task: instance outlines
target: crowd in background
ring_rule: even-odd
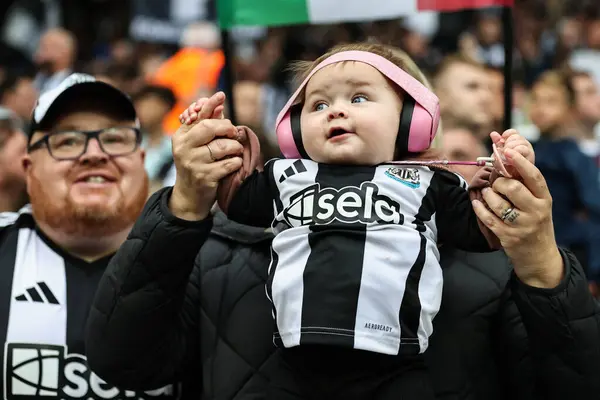
[[[177,45],[136,40],[121,23],[101,24],[95,36],[82,28],[82,22],[67,24],[47,9],[31,6],[36,3],[65,5],[69,2],[16,1],[17,6],[4,10],[0,56],[0,206],[3,211],[19,208],[26,200],[18,159],[26,149],[25,139],[6,145],[8,135],[19,129],[26,130],[34,104],[40,93],[53,87],[72,72],[86,72],[114,85],[132,96],[143,129],[146,166],[154,190],[173,183],[174,169],[169,136],[179,127],[178,114],[196,98],[227,88],[227,83],[232,83],[236,123],[249,126],[259,134],[265,160],[278,155],[274,126],[275,118],[290,94],[294,84],[285,68],[290,61],[314,59],[332,45],[344,42],[375,41],[398,46],[410,54],[427,75],[440,99],[444,131],[443,143],[447,158],[457,160],[472,160],[489,153],[488,134],[494,130],[501,130],[504,116],[504,72],[505,54],[500,9],[490,9],[452,13],[424,13],[396,20],[330,25],[261,28],[240,28],[230,33],[232,75],[224,74],[225,59],[221,34],[216,24],[208,20],[187,24]],[[514,31],[512,123],[522,134],[535,143],[537,156],[554,198],[554,218],[558,243],[573,248],[589,268],[590,279],[600,278],[600,271],[582,243],[591,241],[580,232],[595,232],[593,225],[600,220],[600,3],[581,1],[553,1],[517,0],[513,13]],[[545,141],[577,143],[577,149],[563,154],[567,146],[546,146]],[[107,15],[120,15],[117,21],[127,20],[119,8],[106,8]],[[468,179],[473,175],[473,167],[465,167],[459,171]],[[37,32],[32,38],[22,32]]]

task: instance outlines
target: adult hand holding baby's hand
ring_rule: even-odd
[[[481,198],[473,201],[474,210],[481,222],[496,235],[513,264],[515,273],[521,281],[531,286],[546,288],[556,287],[563,277],[564,267],[561,256],[556,243],[552,218],[552,199],[545,180],[538,168],[528,159],[522,155],[521,151],[526,152],[526,148],[507,148],[504,153],[509,164],[514,168],[515,176],[519,176],[520,180],[503,177],[496,178],[491,187],[483,189]]]
[[[533,148],[530,142],[522,136],[514,129],[508,129],[501,135],[497,132],[491,132],[490,137],[497,151],[494,152],[494,157],[496,158],[495,167],[503,175],[517,179],[521,178],[518,171],[512,164],[510,159],[506,157],[505,152],[508,149],[512,150],[518,153],[533,164],[535,163],[535,156]]]
[[[170,210],[177,217],[188,220],[201,220],[207,217],[216,199],[218,185],[222,178],[239,169],[242,165],[242,158],[243,146],[238,140],[238,129],[227,119],[223,115],[225,96],[223,92],[219,92],[209,98],[202,98],[191,105],[181,116],[182,125],[174,135],[172,139],[173,156],[176,168],[176,180],[169,203]]]

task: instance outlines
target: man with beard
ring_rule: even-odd
[[[3,344],[0,361],[4,366],[0,387],[6,399],[50,398],[73,399],[178,398],[179,386],[171,385],[145,393],[128,392],[108,385],[88,369],[84,346],[84,326],[97,284],[113,254],[125,240],[147,197],[148,181],[144,168],[144,152],[140,148],[140,134],[135,110],[129,98],[117,89],[86,75],[73,74],[54,89],[41,96],[34,110],[27,145],[27,153],[22,160],[30,203],[17,212],[0,214],[0,340]]]
[[[466,126],[475,133],[478,138],[485,142],[493,127],[493,117],[492,113],[493,97],[490,89],[488,73],[485,67],[477,61],[461,55],[450,55],[445,58],[439,66],[434,76],[433,82],[435,91],[439,98],[441,115],[445,130],[459,126]]]

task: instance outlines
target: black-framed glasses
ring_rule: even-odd
[[[141,142],[141,134],[139,129],[131,127],[112,127],[99,130],[91,131],[84,131],[70,130],[50,133],[34,143],[28,146],[28,152],[32,152],[45,146],[52,157],[57,160],[72,160],[77,159],[83,155],[87,150],[89,140],[93,138],[97,139],[100,147],[103,152],[110,156],[122,156],[130,154],[137,150]]]

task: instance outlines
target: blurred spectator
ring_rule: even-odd
[[[580,147],[583,153],[593,158],[597,165],[600,167],[600,143],[598,139],[595,135],[595,128],[600,122],[600,93],[599,86],[594,80],[590,73],[575,71],[568,75],[569,82],[574,91],[575,111],[575,116],[582,132],[582,137],[580,141]]]
[[[488,155],[487,151],[481,140],[467,127],[461,127],[457,126],[452,128],[444,130],[442,137],[442,147],[446,158],[450,160],[461,161],[474,161],[479,157],[484,157]],[[468,183],[471,182],[473,177],[480,167],[476,166],[460,165],[453,165],[452,169],[463,176]]]
[[[574,122],[575,118],[574,110],[575,94],[571,85],[566,76],[557,71],[550,71],[544,73],[537,81],[532,88],[531,94],[530,115],[531,120],[536,127],[540,130],[542,136],[549,138],[562,138],[567,137],[578,139],[581,137],[581,133],[576,127]]]
[[[252,81],[241,81],[235,83],[233,87],[233,94],[235,105],[237,124],[255,127],[259,127],[261,124],[263,116],[262,103],[262,95],[261,86],[259,83]]]
[[[567,61],[573,51],[581,47],[583,43],[583,25],[581,19],[570,16],[567,16],[561,20],[557,28],[557,38],[556,61],[560,63]]]
[[[122,39],[124,40],[118,40],[111,45],[110,53],[110,57],[113,62],[121,65],[134,64],[136,63],[135,54],[135,45],[131,41]]]
[[[76,39],[72,33],[62,28],[55,28],[47,31],[42,35],[38,49],[34,56],[34,60],[39,71],[35,81],[37,87],[40,92],[44,92],[52,89],[62,82],[68,76],[72,73],[77,51],[77,44]]]
[[[536,80],[538,76],[546,70],[552,68],[557,58],[557,44],[555,33],[547,29],[548,9],[551,6],[546,2],[535,2],[531,2],[519,12],[514,34],[518,60],[519,63],[524,72],[524,79],[527,86],[531,86]]]
[[[18,117],[14,112],[6,108],[0,107],[0,212],[10,211],[15,212],[24,205],[27,201],[25,186],[25,175],[22,163],[22,158],[26,153],[27,140]]]
[[[600,17],[596,17],[585,24],[584,37],[584,42],[586,47],[575,50],[570,58],[570,64],[574,69],[591,73],[597,83],[600,84]]]
[[[536,164],[546,179],[550,191],[553,198],[553,220],[558,244],[573,250],[587,270],[590,277],[600,280],[600,249],[598,245],[600,225],[600,187],[598,167],[592,159],[581,152],[579,143],[584,136],[576,123],[576,95],[566,74],[556,71],[548,71],[541,75],[533,87],[530,112],[531,119],[541,132],[540,140],[534,144],[536,155]]]
[[[0,105],[12,110],[23,121],[29,121],[33,109],[37,100],[39,94],[34,85],[32,77],[7,70],[0,79]]]
[[[264,87],[257,82],[247,81],[243,81],[234,84],[233,91],[234,100],[236,112],[236,119],[238,124],[250,127],[258,136],[261,148],[261,155],[263,164],[267,160],[280,156],[280,152],[277,143],[272,141],[272,137],[266,134],[262,126],[264,110]]]
[[[398,42],[401,48],[405,50],[420,68],[426,73],[432,72],[439,63],[443,57],[440,50],[430,44],[439,26],[439,17],[438,13],[430,12],[420,12],[418,14],[404,18],[402,25],[404,29],[401,38]]]
[[[142,88],[133,98],[135,107],[141,126],[143,134],[142,147],[146,151],[145,164],[145,168],[148,174],[151,183],[159,185],[157,188],[162,187],[162,180],[173,162],[171,144],[171,138],[165,134],[163,127],[163,121],[175,105],[176,101],[175,96],[170,89],[162,86],[149,85]]]
[[[489,79],[489,87],[492,98],[490,112],[492,120],[491,127],[497,131],[502,132],[503,123],[505,111],[504,98],[504,72],[501,68],[489,67],[487,71]]]
[[[207,22],[191,23],[184,33],[181,42],[181,49],[163,64],[157,72],[151,79],[151,83],[168,87],[175,93],[177,104],[165,120],[163,124],[164,131],[169,134],[175,132],[180,124],[178,116],[186,107],[198,98],[211,93],[215,91],[220,73],[225,61],[221,46],[219,31],[215,24]]]
[[[440,105],[442,120],[446,129],[458,126],[468,126],[482,141],[488,138],[493,122],[491,109],[493,102],[493,98],[489,86],[489,79],[485,66],[472,59],[459,55],[452,55],[445,58],[439,67],[434,77],[434,89],[440,100]]]
[[[111,63],[99,66],[96,71],[89,71],[99,80],[111,84],[127,94],[132,95],[141,89],[143,82],[139,74],[139,69],[137,63],[124,64],[111,62]]]
[[[476,49],[478,58],[482,63],[495,67],[503,67],[505,63],[504,45],[502,42],[502,36],[501,9],[492,9],[480,11],[477,14],[474,34],[477,45]]]
[[[7,14],[0,19],[3,23],[2,30],[2,39],[9,46],[21,52],[27,56],[32,56],[35,52],[39,42],[39,38],[45,30],[59,26],[63,17],[62,9],[60,0],[16,0],[4,2],[8,7]]]

